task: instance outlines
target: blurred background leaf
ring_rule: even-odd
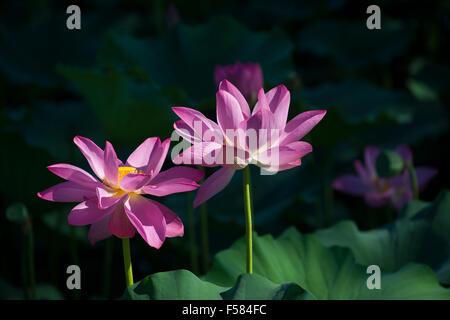
[[[413,31],[411,27],[400,21],[394,21],[383,15],[383,23],[381,29],[373,31],[368,30],[366,26],[366,17],[362,15],[360,19],[354,21],[350,20],[340,21],[336,20],[322,21],[315,21],[302,30],[299,36],[298,42],[299,50],[321,57],[333,59],[341,67],[346,70],[357,69],[364,68],[373,63],[380,64],[384,64],[401,55],[405,52],[412,38]]]
[[[205,24],[196,26],[180,25],[163,37],[156,37],[139,39],[125,34],[110,34],[103,45],[99,55],[99,60],[102,65],[109,66],[120,66],[122,70],[129,72],[138,70],[142,77],[159,87],[177,86],[186,90],[192,103],[197,103],[203,99],[213,96],[215,92],[214,76],[214,66],[232,64],[236,62],[258,61],[263,68],[265,82],[272,85],[280,83],[290,75],[293,65],[291,57],[293,46],[288,37],[278,27],[267,33],[252,32],[230,17],[220,17],[212,19]]]
[[[411,264],[404,266],[396,272],[392,273],[384,271],[380,274],[382,286],[380,290],[369,290],[366,284],[367,276],[366,267],[356,263],[352,254],[348,249],[335,247],[329,248],[322,246],[315,235],[303,235],[291,227],[276,239],[266,235],[261,237],[254,235],[254,250],[253,255],[254,273],[262,276],[276,283],[292,282],[297,284],[317,299],[415,299],[419,298],[436,299],[450,299],[450,289],[446,289],[440,286],[433,271],[425,265]],[[244,238],[241,238],[228,249],[217,254],[211,271],[206,275],[204,279],[223,286],[230,285],[235,281],[239,274],[244,273],[245,249]],[[405,290],[404,285],[406,280],[413,290]]]

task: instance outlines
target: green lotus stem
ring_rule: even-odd
[[[202,254],[203,270],[206,274],[209,268],[209,246],[208,225],[208,218],[207,214],[206,205],[204,202],[200,207],[201,230],[202,248]]]
[[[133,285],[134,281],[133,280],[133,275],[131,259],[130,250],[129,238],[122,238],[123,255],[124,259],[124,268],[125,272],[126,286],[128,287],[132,285]]]
[[[408,168],[410,175],[413,191],[413,198],[414,200],[418,200],[419,199],[419,195],[418,182],[416,172],[413,165],[411,163],[407,162],[406,163],[406,167]]]
[[[104,262],[103,271],[104,269],[103,280],[103,288],[102,286],[103,295],[106,299],[110,298],[110,293],[111,285],[110,287],[111,273],[112,262],[113,252],[114,239],[115,238],[111,237],[106,240],[105,245]]]
[[[29,221],[28,219],[26,229],[27,227],[27,232],[26,230],[28,241],[28,258],[29,274],[31,290],[31,297],[32,299],[36,299],[36,286],[35,279],[34,258],[34,242],[32,225],[30,219]]]
[[[252,223],[251,200],[251,190],[250,173],[250,169],[248,164],[243,170],[243,184],[244,206],[246,221],[246,264],[246,269],[247,273],[252,274],[253,269],[252,260]]]
[[[190,260],[192,271],[194,274],[198,274],[199,269],[197,249],[195,238],[195,220],[194,215],[193,204],[191,194],[189,191],[187,194],[187,202],[188,224],[188,228],[189,228],[188,232],[190,252]]]

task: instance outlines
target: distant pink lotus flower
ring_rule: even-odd
[[[235,171],[244,168],[249,164],[254,164],[270,172],[276,172],[289,169],[300,165],[302,157],[312,151],[312,147],[308,142],[298,141],[308,133],[325,115],[326,110],[309,111],[299,114],[287,123],[290,100],[290,93],[283,84],[266,93],[260,88],[257,102],[252,113],[246,100],[239,90],[228,81],[224,80],[220,84],[216,95],[218,124],[207,118],[198,111],[183,107],[176,107],[172,110],[182,119],[174,123],[174,127],[178,134],[190,142],[192,146],[173,158],[174,163],[194,164],[213,167],[220,166],[223,167],[206,179],[200,188],[194,201],[195,208],[222,190],[230,181]]]
[[[148,138],[129,156],[125,164],[118,159],[112,145],[108,141],[104,150],[100,149],[96,144],[89,139],[77,136],[74,141],[89,162],[90,166],[100,181],[85,171],[69,164],[57,164],[47,167],[51,172],[68,181],[56,185],[44,191],[38,193],[39,197],[46,200],[60,202],[81,202],[69,212],[68,220],[69,224],[77,226],[91,225],[88,238],[92,244],[114,235],[120,238],[132,238],[137,230],[144,240],[152,247],[160,248],[166,237],[182,236],[184,232],[184,227],[178,216],[162,204],[142,196],[146,194],[159,197],[174,193],[194,190],[200,186],[196,183],[205,175],[202,171],[187,167],[174,167],[160,173],[160,171],[169,148],[170,138],[161,143],[160,138]]]
[[[363,196],[366,202],[369,206],[376,207],[384,206],[390,202],[396,210],[400,210],[405,204],[413,199],[413,190],[409,171],[405,166],[401,173],[392,177],[386,178],[379,177],[376,171],[376,160],[380,152],[377,147],[371,146],[366,147],[364,156],[365,160],[365,166],[358,160],[354,161],[354,165],[357,175],[350,174],[344,175],[334,180],[332,184],[333,188],[351,195],[358,196]],[[417,178],[419,191],[423,189],[428,182],[437,174],[437,170],[430,167],[423,166],[414,168]],[[401,156],[404,162],[412,164],[413,159],[411,151],[405,144],[396,148],[396,152]]]
[[[222,66],[216,66],[215,68],[214,77],[217,87],[222,80],[227,80],[236,86],[249,103],[254,103],[259,90],[263,87],[263,73],[261,68],[258,63],[253,63],[249,62],[245,64],[238,62],[232,65]]]
[[[168,27],[171,28],[175,27],[176,25],[180,23],[180,17],[179,12],[175,4],[171,3],[168,7],[166,13],[166,22]]]

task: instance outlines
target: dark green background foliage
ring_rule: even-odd
[[[81,1],[82,30],[66,30],[66,7],[72,3],[61,1],[24,1],[2,1],[0,7],[0,136],[2,144],[0,162],[0,299],[28,299],[32,293],[23,289],[31,280],[25,264],[29,257],[28,244],[34,238],[36,297],[44,299],[95,299],[114,298],[151,299],[450,299],[450,269],[450,171],[449,134],[448,127],[450,96],[450,6],[447,1],[378,1],[382,14],[382,30],[366,29],[366,8],[372,2],[340,0],[320,1],[201,1],[101,0]],[[181,217],[185,225],[185,237],[168,239],[160,251],[150,247],[137,235],[131,242],[135,281],[142,280],[125,291],[120,242],[116,237],[91,246],[87,239],[87,227],[71,227],[66,223],[71,204],[50,203],[38,198],[35,193],[61,181],[45,169],[49,164],[70,163],[88,170],[87,163],[72,141],[75,135],[87,136],[103,147],[106,139],[113,144],[122,160],[148,136],[170,137],[176,117],[170,109],[174,106],[194,107],[213,119],[215,115],[214,66],[238,62],[259,62],[264,72],[265,90],[284,83],[292,94],[289,118],[309,109],[328,109],[324,120],[304,139],[312,143],[314,151],[303,159],[301,167],[271,176],[262,176],[252,167],[255,238],[253,275],[243,275],[245,257],[241,173],[237,173],[228,187],[206,204],[209,230],[209,253],[202,250],[200,210],[195,210],[194,230],[188,228],[187,204],[196,193],[169,196],[161,200]],[[440,172],[415,202],[408,203],[399,214],[387,208],[370,208],[361,200],[332,191],[331,181],[342,174],[353,173],[353,160],[362,159],[364,147],[370,144],[386,149],[407,143],[414,152],[414,164],[434,166]],[[71,292],[66,287],[66,267],[78,263],[82,271],[82,291]],[[382,267],[382,291],[366,289],[366,267],[372,263]],[[194,254],[188,240],[194,237]]]

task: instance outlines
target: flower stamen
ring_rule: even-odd
[[[133,167],[120,167],[118,168],[119,174],[119,181],[124,177],[127,175],[131,173],[140,173],[138,172],[140,171]]]

